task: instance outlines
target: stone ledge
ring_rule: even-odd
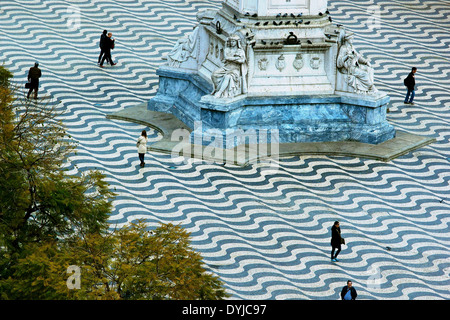
[[[434,138],[420,136],[400,131],[397,131],[395,138],[376,145],[351,141],[329,142],[285,143],[280,143],[278,154],[269,154],[264,158],[271,157],[275,157],[280,158],[293,156],[312,155],[337,156],[355,157],[359,158],[377,160],[387,162],[420,148],[435,142]],[[148,151],[170,154],[177,144],[180,150],[180,142],[176,141],[171,141],[172,131],[179,129],[183,129],[192,132],[190,128],[173,115],[165,113],[148,110],[146,103],[134,107],[130,107],[123,110],[106,116],[108,119],[115,119],[137,123],[153,128],[162,134],[163,138],[148,147]],[[235,153],[239,158],[239,153],[245,152],[245,155],[240,155],[244,161],[236,160],[232,162],[237,165],[244,165],[257,162],[260,158],[247,156],[248,151],[257,147],[254,145],[246,145],[245,148],[233,148]],[[204,155],[205,146],[201,146],[201,152],[199,146],[193,147],[193,145],[185,144],[184,146],[192,150],[190,157],[211,161],[224,162],[224,157],[208,157]],[[222,150],[222,154],[226,154],[226,150],[218,149]]]

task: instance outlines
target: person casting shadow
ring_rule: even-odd
[[[106,40],[107,36],[107,30],[104,30],[101,36],[100,37],[100,41],[99,45],[100,49],[100,54],[98,58],[98,63],[99,65],[105,53]]]
[[[139,160],[140,160],[140,167],[144,167],[145,165],[144,158],[147,151],[147,149],[146,145],[148,141],[147,134],[145,130],[144,129],[141,133],[141,135],[138,139],[137,144]]]
[[[335,262],[339,261],[337,257],[341,251],[341,246],[343,242],[343,238],[341,236],[340,223],[337,221],[335,221],[333,226],[331,228],[331,244],[332,248],[331,255],[331,260]]]
[[[112,62],[111,51],[114,48],[115,44],[115,39],[112,38],[112,33],[107,33],[107,37],[105,38],[104,53],[104,54],[100,62],[100,67],[104,67],[103,64],[106,59],[111,65],[112,66],[114,66],[116,64]]]

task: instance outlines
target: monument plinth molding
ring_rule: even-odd
[[[388,94],[376,90],[375,73],[369,61],[359,54],[352,41],[354,35],[333,23],[327,10],[327,1],[291,0],[224,0],[221,9],[200,11],[197,15],[198,22],[194,29],[187,37],[178,40],[173,49],[166,57],[167,63],[158,69],[159,87],[157,95],[148,102],[148,110],[173,114],[189,127],[193,129],[192,140],[205,144],[211,143],[211,129],[217,137],[218,132],[225,138],[230,131],[235,130],[257,132],[263,130],[279,130],[279,143],[331,141],[355,141],[377,144],[395,137],[395,130],[386,120],[386,111],[390,100]],[[245,139],[236,139],[234,144],[245,143]],[[201,122],[201,128],[195,128],[195,124]]]

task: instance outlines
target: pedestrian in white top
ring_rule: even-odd
[[[143,167],[145,166],[144,157],[147,150],[147,149],[146,145],[148,141],[147,134],[145,130],[143,130],[140,137],[138,139],[137,143],[139,159],[140,159],[140,166]]]

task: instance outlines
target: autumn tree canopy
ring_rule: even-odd
[[[108,222],[114,196],[102,173],[95,171],[70,176],[63,167],[72,153],[76,152],[76,144],[67,133],[60,119],[63,111],[59,104],[25,99],[19,89],[11,87],[10,80],[13,75],[0,65],[0,299],[195,299],[221,299],[227,296],[220,280],[207,272],[202,263],[201,256],[190,247],[189,234],[179,226],[164,223],[152,231],[141,221],[112,229]],[[72,265],[79,269],[78,279],[80,285],[77,289],[67,284],[71,275],[68,271]]]

